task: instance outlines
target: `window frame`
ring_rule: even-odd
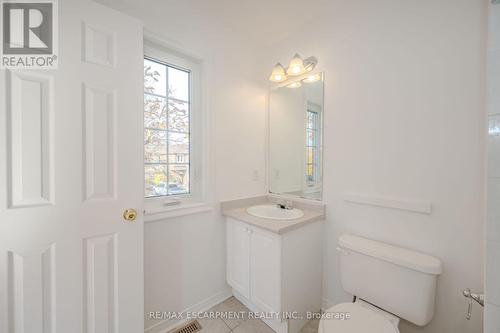
[[[190,193],[184,194],[166,196],[150,197],[145,197],[144,185],[145,179],[144,167],[145,161],[143,154],[143,167],[142,174],[143,182],[142,193],[144,204],[145,220],[156,220],[172,216],[185,215],[181,213],[167,214],[176,210],[183,210],[191,208],[198,210],[206,205],[207,197],[206,193],[207,165],[208,158],[207,149],[207,133],[208,117],[203,107],[202,74],[202,62],[193,57],[187,55],[176,51],[158,42],[145,39],[144,46],[143,59],[149,59],[176,68],[182,69],[190,72],[190,88],[189,86],[190,99]],[[142,114],[143,136],[144,139],[144,110]],[[142,94],[144,97],[144,84],[142,84]]]

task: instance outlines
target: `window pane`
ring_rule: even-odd
[[[306,169],[306,175],[309,177],[306,179],[311,180],[313,180],[312,175],[313,177],[313,173],[314,167],[312,164],[307,164]]]
[[[311,147],[307,147],[309,148],[306,148],[306,162],[307,164],[311,164],[315,162],[315,155],[316,151],[315,148]]]
[[[144,127],[151,128],[166,129],[167,125],[166,99],[159,97],[147,94],[145,94],[144,99]]]
[[[165,65],[152,61],[145,59],[144,62],[144,91],[149,93],[158,94],[156,95],[166,96],[166,74],[167,68]]]
[[[307,121],[306,128],[313,129],[317,129],[318,115],[318,113],[310,111],[308,111],[307,114]]]
[[[312,112],[307,112],[307,123],[306,128],[310,129],[314,128],[314,121]]]
[[[189,184],[189,165],[169,165],[169,181],[168,192],[170,195],[181,194],[185,194],[190,192]]]
[[[316,146],[316,131],[308,129],[306,129],[306,146],[309,147]]]
[[[168,105],[168,129],[174,131],[183,132],[187,133],[190,131],[189,124],[190,120],[189,109],[189,104],[186,102],[182,102],[171,100],[169,100]]]
[[[162,131],[146,129],[144,135],[144,143],[145,163],[165,163],[166,161],[167,150],[166,147],[167,142],[166,137],[166,132]]]
[[[169,94],[169,97],[185,101],[189,101],[189,74],[188,72],[169,67],[168,70]]]
[[[190,103],[190,72],[182,70],[152,60],[144,59],[144,125],[145,193],[146,197],[175,195],[190,193]]]
[[[167,169],[167,165],[145,165],[145,196],[147,197],[167,195],[168,189],[167,183],[168,183]]]
[[[189,163],[189,147],[190,149],[189,140],[189,134],[170,132],[168,135],[168,151],[169,155],[168,162],[171,163]]]

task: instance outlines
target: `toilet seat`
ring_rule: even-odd
[[[325,311],[320,322],[318,333],[399,333],[399,330],[396,324],[387,317],[366,307],[356,303],[340,303]],[[340,319],[334,314],[349,314],[350,318],[348,319]]]

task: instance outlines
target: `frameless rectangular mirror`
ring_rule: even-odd
[[[269,181],[271,193],[292,195],[303,198],[322,200],[322,151],[323,129],[323,108],[324,72],[316,75],[304,80],[274,89],[270,92],[269,128]]]

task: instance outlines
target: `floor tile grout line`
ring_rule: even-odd
[[[222,321],[229,330],[229,333],[233,331],[232,330],[230,326],[222,319],[218,319]]]

